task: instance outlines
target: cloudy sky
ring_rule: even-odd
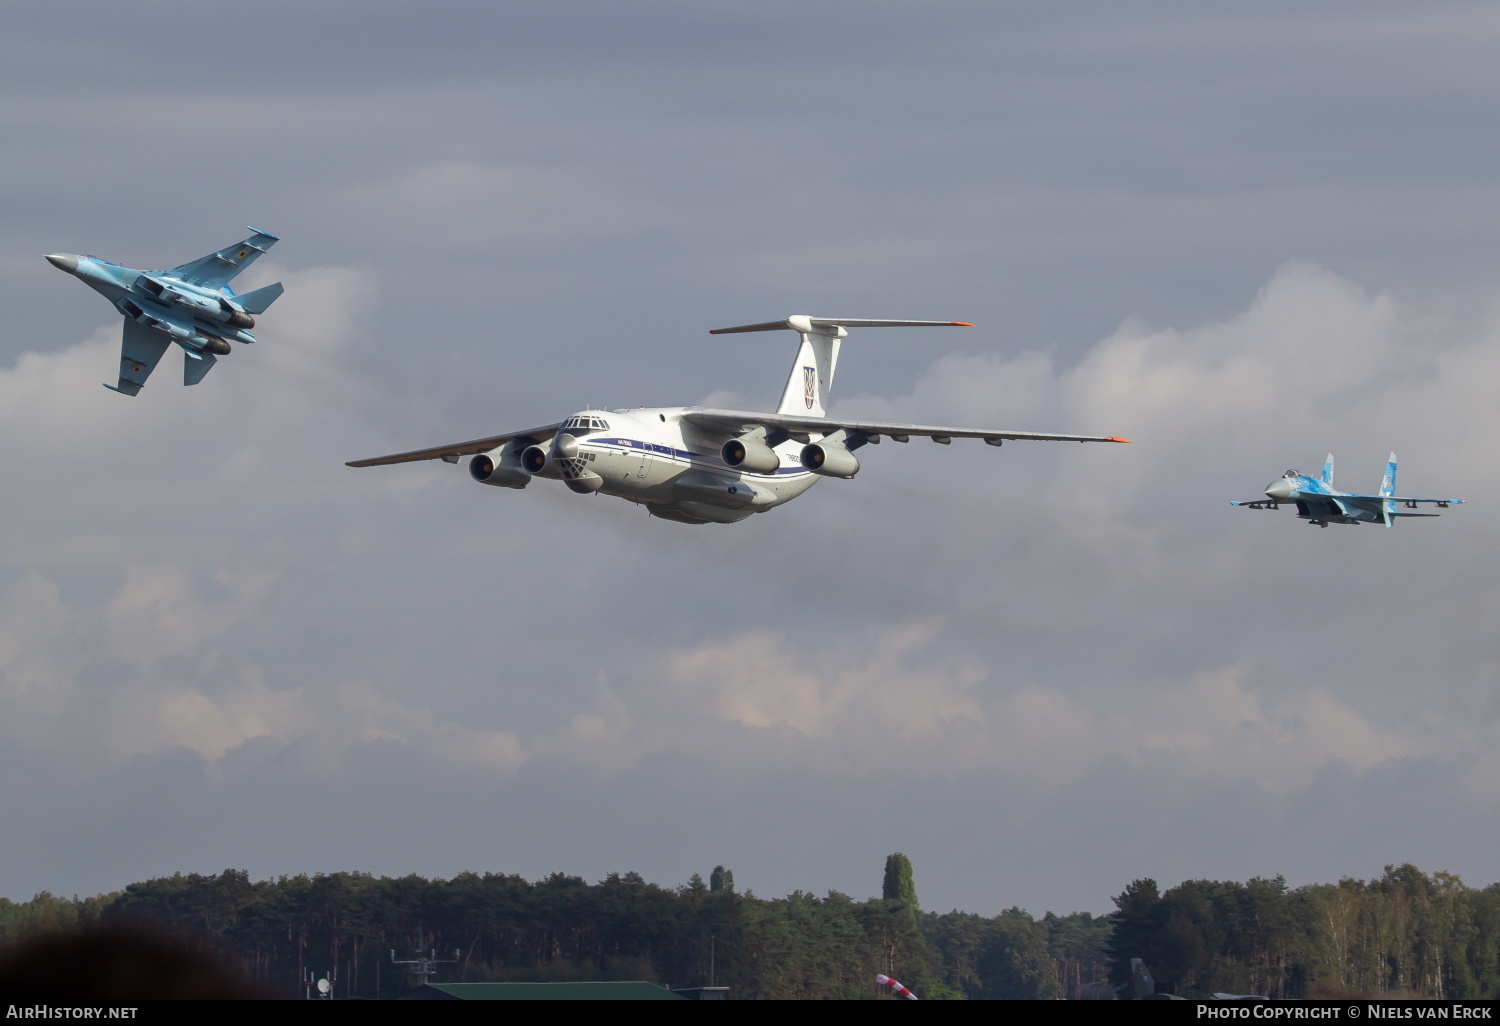
[[[1492,454],[1500,376],[1500,11],[1481,3],[640,2],[214,3],[10,3],[0,10],[0,293],[8,319],[0,340],[0,896],[97,892],[173,871],[582,874],[631,869],[670,885],[722,862],[756,893],[876,891],[887,852],[910,854],[925,907],[1103,912],[1129,879],[1284,875],[1294,884],[1370,875],[1403,860],[1481,885],[1500,879],[1500,480]],[[792,505],[734,526],[685,527],[544,482],[521,493],[480,487],[446,464],[350,470],[343,461],[555,420],[585,405],[774,404],[794,348],[791,335],[708,337],[708,328],[793,314],[968,319],[964,332],[861,332],[845,349],[833,411],[993,427],[1127,435],[1134,446],[882,444],[854,482],[828,481]],[[112,394],[120,323],[102,300],[40,259],[50,251],[92,252],[133,266],[168,267],[240,238],[250,223],[284,240],[245,278],[288,285],[258,337],[189,390],[173,353],[139,399]],[[1372,490],[1394,448],[1405,493],[1464,496],[1440,521],[1326,530],[1226,504],[1335,451],[1343,487]]]

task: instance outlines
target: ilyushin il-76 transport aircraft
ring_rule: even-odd
[[[230,340],[253,344],[256,338],[248,331],[255,323],[252,315],[262,314],[284,291],[280,282],[238,296],[227,284],[279,239],[250,227],[254,234],[240,243],[169,270],[137,270],[92,256],[59,253],[45,256],[56,267],[75,276],[108,299],[125,318],[118,384],[104,386],[130,396],[137,395],[169,346],[175,341],[184,351],[184,385],[194,385],[204,378],[218,358],[231,352]]]
[[[1277,509],[1281,504],[1296,505],[1298,517],[1324,528],[1330,523],[1353,525],[1364,523],[1381,523],[1390,528],[1398,517],[1436,517],[1437,513],[1396,512],[1397,503],[1413,511],[1423,504],[1432,504],[1439,508],[1462,503],[1460,499],[1413,498],[1396,496],[1397,456],[1391,452],[1379,493],[1375,495],[1342,492],[1333,488],[1334,456],[1329,453],[1319,479],[1304,475],[1291,469],[1265,489],[1266,500],[1231,501],[1233,505],[1257,509]]]
[[[847,328],[910,326],[971,326],[962,322],[820,318],[798,315],[779,321],[714,330],[712,335],[790,329],[801,334],[801,347],[775,414],[694,407],[583,410],[559,422],[490,437],[353,462],[348,466],[363,467],[433,459],[454,463],[468,455],[471,478],[484,484],[519,489],[538,477],[561,479],[574,493],[604,493],[642,504],[656,517],[686,524],[733,523],[792,500],[824,477],[853,478],[861,466],[853,451],[887,437],[899,443],[919,435],[947,445],[956,437],[980,438],[996,447],[1006,440],[1125,442],[1122,438],[855,421],[827,417],[824,409]]]

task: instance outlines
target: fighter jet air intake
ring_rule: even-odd
[[[184,351],[184,385],[200,382],[219,358],[231,352],[230,340],[250,344],[256,341],[248,329],[254,326],[253,316],[262,313],[284,292],[279,282],[239,296],[227,284],[277,241],[277,237],[249,228],[254,234],[240,243],[169,270],[137,270],[93,256],[58,253],[45,256],[56,267],[74,275],[110,301],[125,318],[118,384],[104,386],[127,395],[137,395],[171,343],[176,342]]]
[[[561,479],[568,488],[580,494],[603,493],[641,504],[655,517],[686,524],[733,523],[792,500],[824,477],[853,478],[861,466],[854,451],[887,438],[903,444],[916,435],[947,445],[956,437],[981,439],[997,447],[1007,440],[1126,442],[1124,438],[871,422],[829,418],[824,411],[846,328],[970,326],[964,322],[825,318],[796,315],[783,320],[713,330],[711,335],[791,329],[801,336],[801,345],[775,414],[694,407],[583,410],[559,422],[488,437],[348,463],[353,468],[435,459],[455,464],[467,455],[470,476],[481,484],[523,489],[535,478]]]
[[[1409,510],[1416,510],[1422,504],[1432,504],[1440,509],[1463,503],[1461,499],[1416,498],[1396,496],[1397,456],[1391,452],[1379,493],[1375,495],[1342,492],[1333,488],[1334,456],[1329,453],[1319,478],[1302,475],[1298,470],[1290,470],[1265,489],[1266,499],[1234,501],[1230,504],[1260,510],[1275,510],[1282,504],[1295,505],[1298,517],[1324,528],[1330,523],[1353,525],[1364,523],[1381,523],[1390,528],[1397,517],[1435,517],[1441,514],[1395,511],[1398,504]]]

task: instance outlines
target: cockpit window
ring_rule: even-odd
[[[597,431],[608,429],[608,423],[600,418],[587,416],[575,416],[567,420],[561,430],[576,437]]]
[[[1302,476],[1299,471],[1292,469],[1284,473],[1283,477],[1290,479]]]

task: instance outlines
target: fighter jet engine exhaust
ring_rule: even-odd
[[[248,329],[255,327],[255,319],[245,312],[236,308],[226,300],[221,298],[219,302],[221,306],[221,313],[225,322],[234,327]]]
[[[801,451],[801,460],[803,468],[817,475],[847,479],[855,477],[859,469],[859,463],[855,456],[843,445],[835,442],[822,441],[805,445]]]
[[[780,465],[780,459],[776,452],[764,443],[761,435],[751,434],[730,440],[721,447],[721,457],[727,466],[757,473],[775,473]]]
[[[216,338],[209,338],[203,346],[203,349],[216,355],[222,356],[230,354],[232,348],[228,342],[222,339]]]

